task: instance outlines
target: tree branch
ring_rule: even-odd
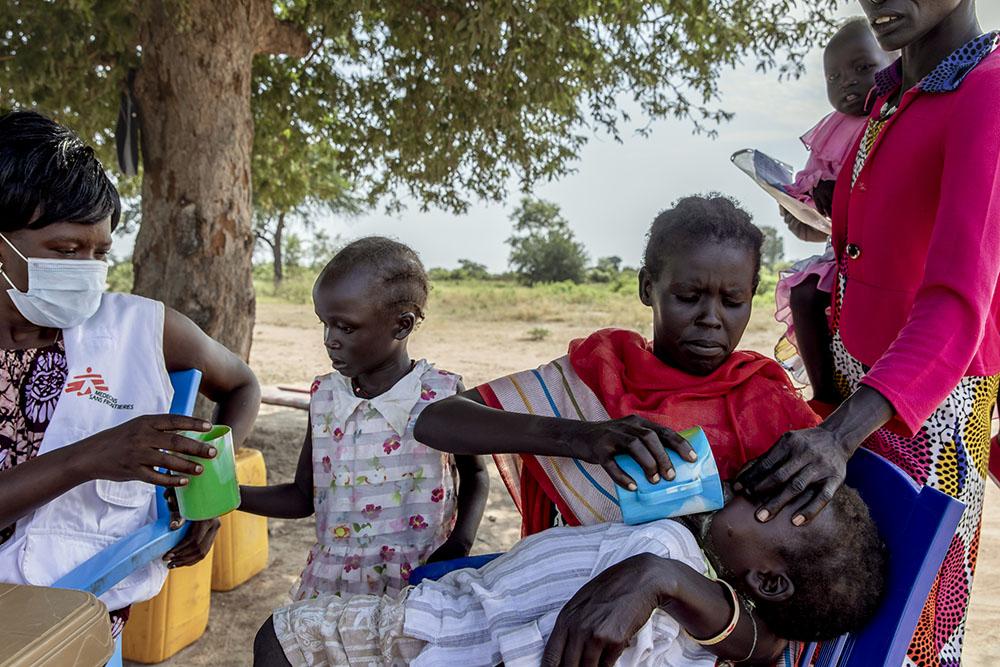
[[[300,26],[288,21],[279,20],[273,13],[272,3],[265,0],[253,0],[252,9],[252,18],[256,40],[255,52],[259,54],[284,55],[296,58],[303,58],[309,53],[311,46],[311,40],[307,32]]]
[[[261,233],[260,231],[255,232],[256,238],[264,242],[273,250],[275,245],[273,241],[269,238]]]

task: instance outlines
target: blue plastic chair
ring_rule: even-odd
[[[954,535],[964,508],[962,503],[935,489],[919,486],[896,465],[863,448],[853,456],[848,466],[847,483],[856,489],[865,501],[889,551],[889,572],[886,598],[874,618],[863,631],[820,644],[809,644],[798,664],[810,665],[814,659],[817,667],[899,667],[902,663],[923,607]],[[481,566],[500,555],[492,554],[425,565],[414,569],[409,582],[414,585],[425,579],[434,580],[455,569]]]
[[[130,535],[107,547],[53,583],[52,587],[87,591],[98,597],[136,570],[160,558],[185,538],[190,528],[187,523],[177,530],[170,530],[170,512],[166,502],[164,487],[157,487],[157,519]],[[193,413],[202,375],[198,369],[170,373],[170,380],[175,392],[169,413],[189,416]],[[115,654],[107,664],[110,667],[120,667],[122,663],[121,650],[121,636],[118,637]]]
[[[412,570],[408,581],[409,585],[417,586],[423,580],[436,580],[454,570],[470,568],[478,569],[503,554],[495,553],[468,557],[444,561],[440,561],[420,566]]]
[[[808,665],[815,652],[819,652],[816,664],[822,667],[897,667],[902,664],[924,605],[949,548],[964,509],[964,504],[935,489],[919,486],[898,467],[872,452],[862,449],[853,456],[848,466],[847,481],[864,499],[889,551],[889,566],[887,596],[875,617],[864,630],[818,646],[809,646],[800,664]]]

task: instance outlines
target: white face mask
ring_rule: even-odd
[[[28,270],[28,292],[20,292],[0,266],[0,274],[11,287],[7,292],[18,311],[30,322],[41,327],[61,329],[69,329],[81,324],[98,310],[106,284],[108,265],[100,260],[49,259],[26,257],[1,233],[0,237],[20,257],[26,262]]]

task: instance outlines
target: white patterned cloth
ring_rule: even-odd
[[[395,594],[405,586],[411,570],[424,562],[449,536],[456,515],[456,478],[452,457],[417,442],[412,435],[415,421],[426,405],[455,394],[461,379],[422,360],[390,390],[370,400],[355,396],[350,379],[335,372],[317,378],[312,387],[310,409],[317,544],[311,549],[299,583],[292,592],[293,599],[300,600],[328,594]]]
[[[639,526],[608,524],[550,529],[522,540],[513,549],[480,569],[454,570],[437,581],[426,581],[395,596],[360,596],[347,600],[334,596],[299,602],[274,612],[275,631],[290,662],[296,666],[345,664],[377,667],[388,665],[491,667],[502,662],[508,667],[537,666],[560,610],[576,592],[605,569],[633,555],[649,553],[683,562],[699,572],[708,573],[704,557],[689,529],[674,521],[663,520]],[[618,667],[714,667],[716,657],[690,639],[670,615],[657,610],[636,635],[617,663]]]
[[[367,595],[345,596],[330,595],[298,602],[278,610],[273,615],[274,630],[288,660],[294,667],[315,666],[336,666],[395,667],[409,664],[426,645],[423,641],[405,636],[403,629],[406,594],[405,590],[396,597]]]

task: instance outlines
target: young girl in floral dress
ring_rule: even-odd
[[[488,493],[488,476],[480,461],[474,456],[449,456],[415,441],[412,428],[425,406],[463,390],[460,378],[423,360],[411,360],[406,349],[409,335],[422,318],[428,292],[427,276],[418,257],[409,247],[388,239],[372,237],[358,240],[341,250],[322,271],[313,290],[315,310],[324,327],[324,343],[335,371],[318,377],[311,387],[310,420],[294,482],[270,487],[242,487],[242,510],[284,519],[316,515],[317,542],[310,550],[305,568],[291,596],[297,601],[325,594],[393,594],[406,586],[411,570],[423,563],[466,556],[474,540]]]

